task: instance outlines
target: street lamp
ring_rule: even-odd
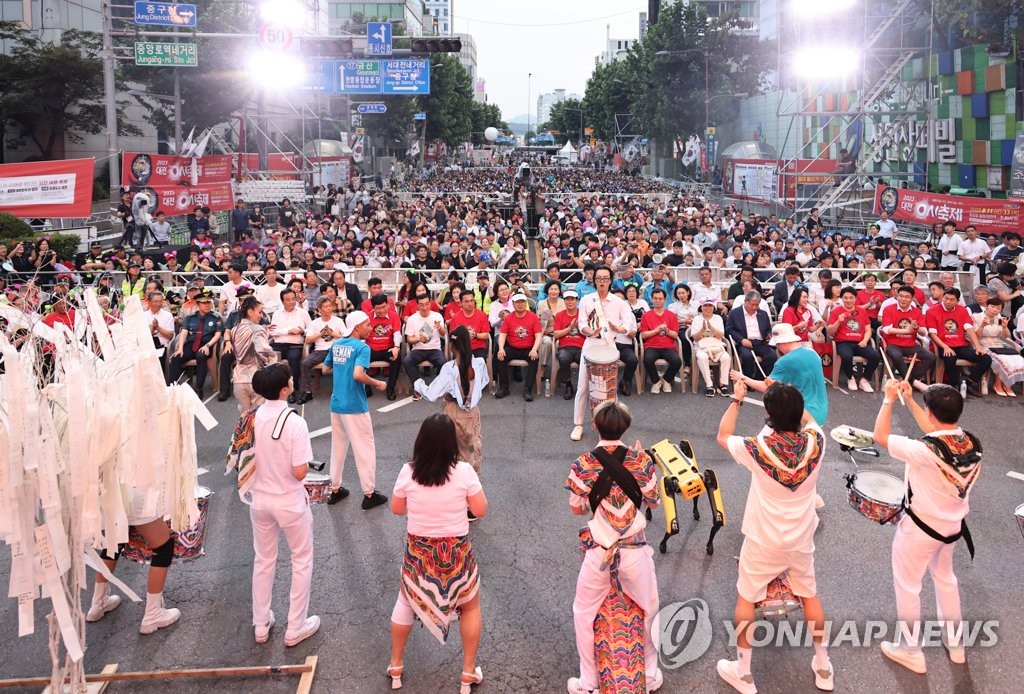
[[[530,119],[532,88],[532,71],[528,75],[528,90],[527,127],[524,139],[524,143],[528,148],[529,144]]]

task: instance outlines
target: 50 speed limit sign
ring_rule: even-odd
[[[268,50],[283,51],[291,47],[294,37],[291,28],[284,24],[278,23],[267,23],[263,24],[259,32],[259,39],[262,46]]]

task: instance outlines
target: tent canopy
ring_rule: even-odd
[[[567,141],[564,146],[560,150],[560,154],[569,154],[576,153],[577,151],[570,142],[572,141]]]
[[[345,144],[338,140],[316,139],[306,143],[302,150],[303,155],[308,158],[327,157],[350,157],[353,153],[351,149]]]

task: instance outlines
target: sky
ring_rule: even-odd
[[[560,88],[583,95],[587,81],[595,65],[595,58],[605,50],[608,24],[613,39],[636,39],[639,34],[639,13],[648,10],[645,0],[514,0],[510,2],[490,0],[454,0],[455,32],[472,34],[477,46],[478,75],[485,80],[488,102],[499,105],[506,122],[528,112],[535,115],[537,95]]]

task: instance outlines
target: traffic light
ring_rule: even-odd
[[[412,54],[416,54],[425,55],[437,53],[456,53],[461,52],[462,46],[461,39],[457,37],[434,37],[430,38],[416,38],[411,41],[411,50]]]
[[[348,58],[353,56],[353,42],[350,38],[327,37],[306,37],[300,39],[300,53],[307,58]]]

